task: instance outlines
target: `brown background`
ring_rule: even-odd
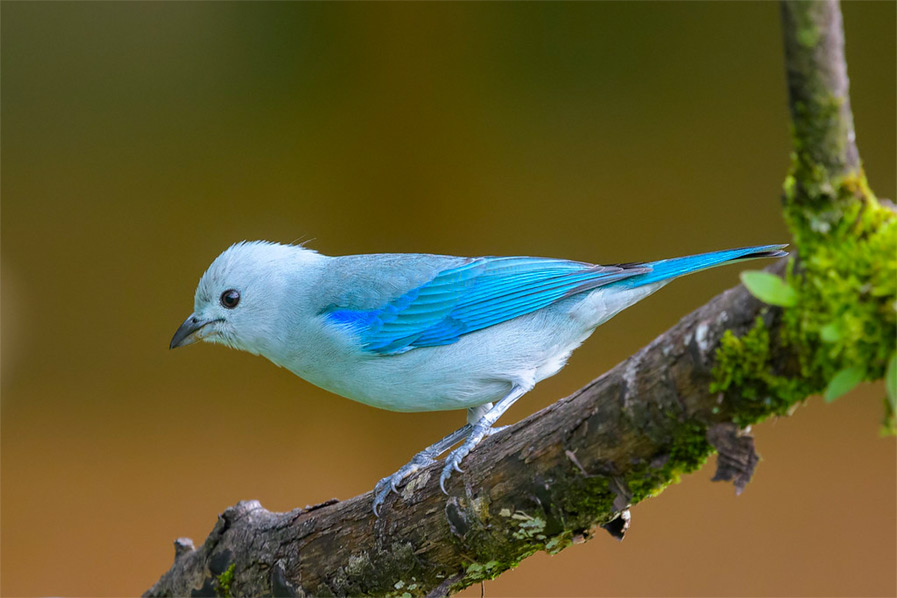
[[[635,261],[788,239],[777,202],[788,163],[789,135],[777,4],[770,3],[674,4],[418,4],[2,3],[2,595],[128,595],[143,592],[171,564],[175,536],[204,540],[221,509],[249,497],[276,511],[358,494],[463,420],[463,413],[391,414],[334,397],[257,358],[209,345],[167,352],[170,335],[191,309],[193,288],[206,265],[229,244],[242,239],[307,240],[325,254],[399,251],[547,255],[599,262]],[[763,460],[752,484],[737,500],[730,486],[709,483],[710,466],[634,509],[632,530],[622,545],[603,535],[554,557],[539,554],[487,586],[488,595],[894,595],[895,589],[895,441],[877,437],[883,387],[870,384],[829,406],[814,398],[794,416],[755,428]],[[844,7],[853,98],[860,148],[874,188],[884,197],[895,196],[895,3],[849,3]],[[683,279],[602,327],[560,375],[542,384],[504,418],[517,420],[575,389],[630,354],[714,294],[737,282],[737,267]]]

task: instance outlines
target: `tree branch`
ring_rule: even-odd
[[[372,516],[372,493],[285,513],[270,513],[253,500],[226,509],[201,548],[194,550],[188,540],[178,540],[174,565],[145,595],[151,596],[222,595],[446,595],[485,578],[492,578],[539,550],[554,552],[591,538],[599,525],[620,539],[629,525],[629,506],[657,493],[682,474],[698,468],[715,449],[721,452],[716,479],[730,479],[743,488],[756,462],[752,439],[740,430],[749,423],[787,412],[807,394],[768,391],[770,387],[800,377],[800,361],[794,347],[778,340],[785,325],[781,309],[764,306],[740,286],[715,297],[643,349],[579,391],[483,442],[465,461],[466,473],[452,476],[448,498],[438,490],[439,463],[422,471],[384,505],[382,519]],[[817,202],[819,185],[859,167],[847,89],[840,11],[836,2],[789,2],[782,4],[788,80],[795,137],[795,184],[806,191],[786,196],[786,200],[818,212],[828,209]],[[739,358],[752,358],[765,386],[760,391],[749,385],[738,370],[726,371],[726,354],[737,342]],[[780,262],[770,269],[780,275],[786,267]]]
[[[844,37],[841,11],[837,0],[811,1],[789,0],[781,3],[789,105],[794,131],[795,151],[801,164],[823,167],[828,179],[857,170],[860,166],[849,95],[849,83],[844,55]]]
[[[713,449],[706,436],[734,437],[734,429],[724,425],[748,405],[709,393],[713,349],[728,328],[745,333],[760,313],[771,328],[776,326],[778,310],[767,310],[742,287],[735,287],[694,312],[642,350],[573,395],[550,406],[483,442],[466,460],[466,473],[452,477],[447,498],[437,484],[441,465],[435,464],[420,474],[384,505],[382,518],[373,517],[371,492],[343,502],[284,513],[269,513],[256,502],[244,502],[226,510],[203,546],[195,551],[182,551],[172,568],[146,595],[185,595],[202,588],[214,594],[218,577],[235,564],[232,591],[249,595],[355,595],[397,593],[442,595],[503,571],[538,550],[556,551],[591,537],[597,525],[610,523],[632,504],[656,492],[678,476],[701,465]],[[611,529],[622,535],[620,524]]]

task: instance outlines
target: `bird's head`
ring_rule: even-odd
[[[279,336],[279,324],[282,313],[282,299],[290,277],[315,252],[298,246],[256,241],[235,244],[219,255],[202,276],[195,293],[194,311],[176,331],[170,343],[172,349],[203,340],[258,354],[263,351],[267,343]]]

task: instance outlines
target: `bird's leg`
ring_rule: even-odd
[[[398,491],[398,486],[406,479],[416,472],[435,462],[435,459],[461,440],[468,436],[475,427],[468,423],[415,455],[409,462],[393,474],[382,479],[378,482],[374,490],[373,508],[375,515],[379,516],[379,509],[391,491]]]
[[[482,439],[498,431],[503,428],[494,429],[492,426],[510,406],[528,391],[530,387],[514,386],[508,395],[500,400],[474,423],[471,430],[463,444],[449,454],[445,460],[445,465],[440,477],[440,486],[443,492],[447,494],[445,483],[450,477],[453,471],[463,472],[459,466],[462,461]]]
[[[473,426],[487,413],[493,408],[493,403],[485,403],[485,404],[467,409],[467,420],[469,425]],[[487,436],[494,434],[503,430],[509,426],[490,427],[487,431]]]
[[[471,407],[467,409],[467,423],[473,426],[487,413],[493,408],[493,403],[489,402],[475,407]]]

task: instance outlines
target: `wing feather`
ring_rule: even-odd
[[[454,343],[462,336],[538,310],[577,294],[651,270],[643,266],[600,266],[574,261],[525,257],[485,257],[443,270],[427,282],[376,309],[358,310],[335,307],[327,313],[331,321],[351,327],[358,335],[365,350],[376,354],[398,354],[418,347],[439,346]]]

